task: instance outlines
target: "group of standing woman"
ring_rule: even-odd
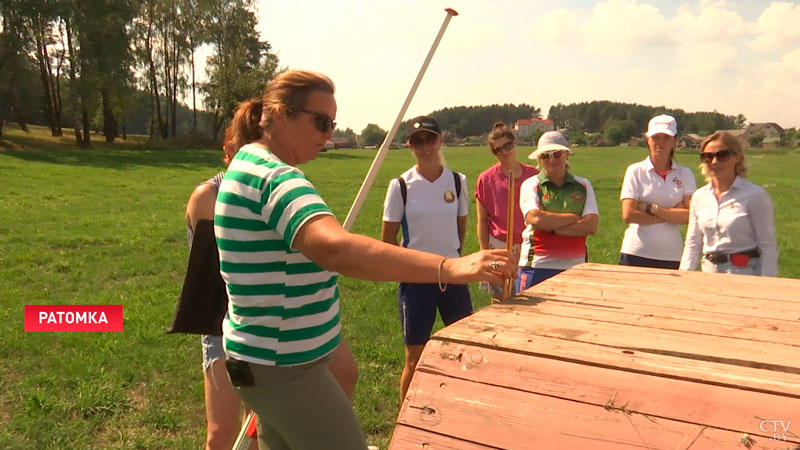
[[[570,172],[569,159],[574,153],[561,132],[545,132],[531,156],[537,167],[516,161],[516,134],[500,122],[489,132],[489,147],[498,162],[479,176],[475,191],[480,251],[462,257],[469,203],[466,176],[447,168],[441,154],[442,130],[432,117],[413,118],[407,142],[417,164],[390,182],[384,203],[382,241],[346,232],[298,166],[314,159],[335,128],[336,106],[333,82],[321,73],[287,70],[268,84],[261,99],[240,104],[224,143],[226,171],[197,187],[185,213],[190,234],[199,219],[213,220],[222,278],[226,286],[228,307],[220,337],[203,337],[209,434],[207,448],[230,448],[240,398],[258,414],[258,446],[271,449],[366,448],[364,437],[351,404],[358,369],[341,335],[338,275],[374,281],[399,281],[398,306],[406,354],[400,389],[404,397],[423,348],[430,337],[437,310],[447,325],[473,312],[467,282],[484,282],[495,300],[501,300],[503,279],[516,278],[518,292],[588,259],[586,238],[597,232],[599,217],[595,193],[589,181]],[[763,189],[745,180],[744,154],[735,139],[721,132],[704,141],[701,157],[709,184],[696,192],[693,173],[673,160],[677,125],[671,116],[659,116],[650,121],[647,138],[650,155],[627,169],[621,195],[623,217],[628,224],[619,263],[693,270],[702,254],[703,270],[777,275],[777,259],[771,201]],[[507,251],[509,176],[513,176],[518,207],[513,210],[513,251]],[[689,222],[684,252],[678,225]]]
[[[771,199],[764,189],[746,180],[747,172],[744,153],[739,141],[727,132],[715,132],[701,144],[700,168],[708,184],[697,190],[693,171],[675,162],[674,155],[678,133],[676,120],[670,115],[658,115],[649,121],[646,137],[649,154],[644,160],[630,165],[625,172],[620,197],[623,221],[627,224],[621,247],[619,264],[623,265],[696,271],[700,259],[702,271],[770,276],[777,276],[777,250]],[[524,290],[568,268],[588,260],[586,237],[596,233],[599,216],[595,195],[589,180],[570,173],[568,158],[574,154],[561,132],[552,131],[542,134],[535,151],[528,158],[536,160],[540,173],[514,169],[522,182],[516,194],[520,201],[514,216],[521,222],[524,216],[524,230],[513,242],[521,242],[518,263],[517,291]],[[476,188],[479,242],[482,248],[499,248],[505,238],[508,186],[508,170],[514,166],[515,137],[503,124],[496,124],[489,136],[489,147],[500,162],[480,175]],[[680,224],[689,226],[685,240],[681,236]],[[508,130],[499,141],[497,137],[504,130]],[[491,293],[494,298],[499,291],[495,289]]]
[[[677,121],[669,115],[660,115],[651,119],[646,133],[649,155],[645,160],[631,165],[626,171],[621,192],[622,216],[628,225],[622,244],[620,263],[624,265],[689,270],[695,270],[702,257],[702,271],[769,276],[778,276],[778,256],[771,199],[764,189],[746,180],[747,172],[744,153],[740,143],[734,136],[726,132],[716,132],[704,140],[700,148],[701,172],[709,183],[697,190],[693,172],[673,159],[676,143]],[[681,240],[680,225],[689,223],[685,240]]]

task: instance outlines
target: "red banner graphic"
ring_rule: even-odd
[[[25,332],[123,332],[123,305],[25,305]]]

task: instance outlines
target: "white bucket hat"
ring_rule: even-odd
[[[675,118],[669,115],[663,114],[652,118],[649,122],[646,134],[647,137],[651,137],[656,134],[662,133],[673,137],[677,135],[677,123]]]
[[[537,149],[529,155],[529,159],[533,160],[537,160],[539,156],[545,153],[560,150],[567,151],[570,155],[574,155],[574,151],[569,148],[567,140],[561,132],[557,131],[547,131],[538,139]]]

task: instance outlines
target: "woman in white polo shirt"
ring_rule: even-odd
[[[621,250],[620,264],[634,266],[678,269],[683,248],[679,225],[688,223],[691,197],[696,188],[696,181],[691,170],[678,164],[673,158],[677,132],[677,121],[670,115],[659,115],[650,120],[646,136],[650,154],[645,160],[631,165],[626,170],[620,196],[623,220],[629,225],[625,232]]]
[[[416,158],[417,164],[390,182],[385,199],[382,232],[382,241],[398,246],[397,235],[402,225],[403,247],[449,257],[458,257],[464,241],[468,209],[465,176],[444,167],[440,151],[442,143],[440,127],[432,117],[420,116],[411,120],[412,130],[407,143]],[[424,346],[429,339],[438,309],[444,323],[448,325],[471,314],[472,306],[468,286],[462,284],[438,285],[434,283],[399,283],[398,300],[405,350],[405,363],[401,378],[401,399],[405,397],[412,376]]]
[[[702,271],[767,276],[778,276],[778,254],[774,228],[773,208],[770,196],[763,188],[746,180],[747,172],[744,155],[739,141],[728,132],[716,132],[705,140],[701,147],[701,170],[709,183],[696,191],[692,198],[689,223],[680,270],[695,270],[702,253]]]

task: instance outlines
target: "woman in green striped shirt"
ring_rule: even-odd
[[[279,449],[366,448],[364,437],[349,400],[326,368],[331,353],[342,340],[339,312],[338,274],[366,280],[462,284],[475,281],[501,282],[504,277],[513,277],[515,264],[505,250],[484,251],[459,258],[448,258],[398,247],[345,231],[307,178],[296,166],[314,160],[335,127],[336,104],[333,83],[325,75],[304,71],[288,71],[271,80],[262,98],[262,139],[242,147],[232,161],[221,184],[215,208],[215,232],[220,255],[220,269],[229,294],[229,307],[223,330],[228,372],[239,396],[258,414],[260,448]]]

